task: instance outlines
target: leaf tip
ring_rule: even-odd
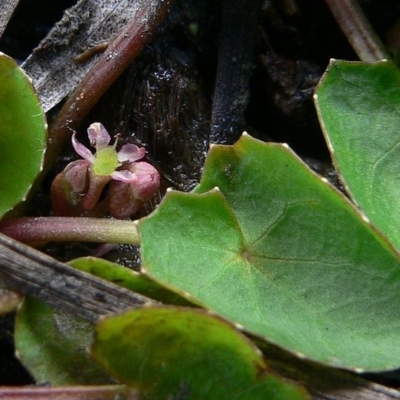
[[[148,276],[149,276],[149,273],[147,269],[142,265],[140,270],[141,274]]]
[[[242,325],[236,322],[234,324],[235,328],[241,331],[244,331],[245,329],[246,328]]]
[[[99,324],[103,322],[103,321],[108,319],[110,316],[111,315],[103,314],[105,315],[100,315],[97,321],[97,324]]]
[[[360,212],[361,217],[363,221],[369,224],[371,223],[370,220],[364,213]]]
[[[305,354],[301,352],[295,352],[295,354],[298,358],[302,359],[306,359],[307,358]]]
[[[194,298],[194,297],[191,293],[186,291],[182,291],[181,293],[185,298],[189,300],[193,300]]]
[[[263,358],[264,356],[263,352],[258,348],[259,347],[254,346],[254,350],[258,357],[259,357]]]

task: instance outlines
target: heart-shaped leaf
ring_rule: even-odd
[[[332,61],[328,69],[317,88],[315,100],[322,127],[336,167],[350,195],[374,225],[378,227],[391,241],[400,250],[400,209],[398,202],[400,195],[400,71],[396,66],[386,61],[370,64],[358,62]]]
[[[123,314],[103,319],[97,326],[93,353],[109,372],[121,381],[138,390],[140,399],[160,399],[184,398],[195,400],[267,399],[292,400],[309,398],[303,390],[285,382],[276,376],[268,372],[261,354],[249,340],[241,334],[231,325],[201,310],[178,308],[157,307],[130,311]]]
[[[336,190],[312,172],[286,146],[261,142],[244,135],[234,146],[214,146],[210,151],[201,183],[192,194],[170,192],[155,212],[140,222],[143,264],[150,275],[169,287],[192,296],[201,304],[242,325],[248,330],[294,352],[325,363],[351,369],[380,370],[400,366],[400,355],[398,322],[400,318],[400,264],[398,256],[388,242],[358,214],[357,210]],[[217,185],[221,191],[206,192]]]
[[[29,79],[13,60],[0,52],[0,179],[0,218],[18,203],[26,198],[28,192],[42,167],[46,140],[46,125],[44,115],[38,98]]]

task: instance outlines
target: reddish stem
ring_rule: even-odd
[[[65,241],[72,241],[106,243],[119,243],[140,245],[136,222],[128,220],[122,220],[98,218],[70,217],[24,217],[20,218],[7,220],[0,222],[0,231],[8,236],[25,243],[34,242]]]
[[[51,165],[73,130],[77,129],[81,122],[102,96],[121,74],[125,69],[141,52],[144,47],[152,38],[157,28],[164,19],[173,0],[147,0],[142,1],[134,18],[125,26],[103,54],[97,63],[92,67],[79,85],[69,97],[49,129],[49,141],[46,156],[46,166]]]
[[[376,33],[365,16],[360,6],[356,0],[325,0],[333,15],[344,34],[356,53],[362,61],[371,62],[375,62],[384,59],[390,59],[387,51]]]

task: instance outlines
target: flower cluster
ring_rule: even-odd
[[[75,150],[83,159],[72,162],[53,180],[51,191],[51,196],[54,213],[58,215],[94,215],[103,214],[108,211],[111,215],[117,218],[127,218],[134,214],[142,203],[150,199],[158,189],[160,184],[160,176],[157,170],[150,164],[144,161],[140,161],[145,155],[145,149],[132,144],[124,144],[118,152],[116,149],[118,140],[118,136],[113,145],[110,145],[111,139],[110,135],[101,123],[92,123],[88,129],[88,137],[91,146],[95,148],[94,153],[77,140],[76,133],[72,134],[72,144]],[[106,186],[108,184],[106,201],[99,201]]]

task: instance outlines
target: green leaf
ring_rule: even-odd
[[[56,385],[76,385],[83,384],[87,385],[106,384],[113,382],[110,377],[92,358],[88,349],[92,341],[93,325],[80,319],[44,304],[32,298],[26,298],[21,309],[17,313],[15,332],[15,344],[18,357],[38,383]]]
[[[164,303],[176,305],[191,305],[186,299],[167,289],[143,274],[123,266],[103,259],[91,257],[82,257],[70,261],[69,264],[78,269],[89,273],[121,286],[150,298]]]
[[[394,368],[400,365],[399,329],[400,313],[400,262],[390,245],[367,222],[363,221],[355,208],[336,190],[312,172],[284,145],[266,144],[244,135],[234,146],[213,146],[207,159],[203,178],[193,194],[170,192],[155,212],[140,222],[143,265],[152,277],[167,286],[182,293],[188,292],[202,305],[243,326],[248,330],[295,353],[335,366],[361,370],[378,370]],[[217,185],[223,194],[215,190],[206,192]]]
[[[0,218],[18,203],[26,198],[28,192],[41,169],[44,157],[46,138],[46,127],[45,118],[39,100],[29,79],[13,60],[0,52],[0,179]]]
[[[383,232],[398,249],[400,249],[400,209],[398,202],[400,195],[399,173],[400,165],[400,72],[396,66],[386,61],[370,64],[356,62],[332,61],[318,86],[315,99],[320,121],[336,167],[345,186],[354,201],[362,210],[371,222]]]
[[[103,384],[111,382],[110,378],[94,361],[88,351],[93,336],[93,326],[87,322],[62,311],[48,306],[34,299],[26,298],[23,305],[17,313],[15,337],[15,344],[19,358],[38,383],[51,383],[52,385]],[[82,257],[68,262],[74,267],[159,301],[182,305],[190,304],[187,300],[166,289],[142,274],[117,264],[102,259],[90,257]]]
[[[139,390],[139,397],[144,400],[182,398],[193,400],[267,399],[292,400],[309,398],[302,389],[286,383],[276,376],[269,373],[260,352],[252,343],[229,324],[203,311],[193,309],[157,307],[130,311],[123,314],[103,319],[97,326],[93,352],[95,356],[109,372],[121,381]]]

